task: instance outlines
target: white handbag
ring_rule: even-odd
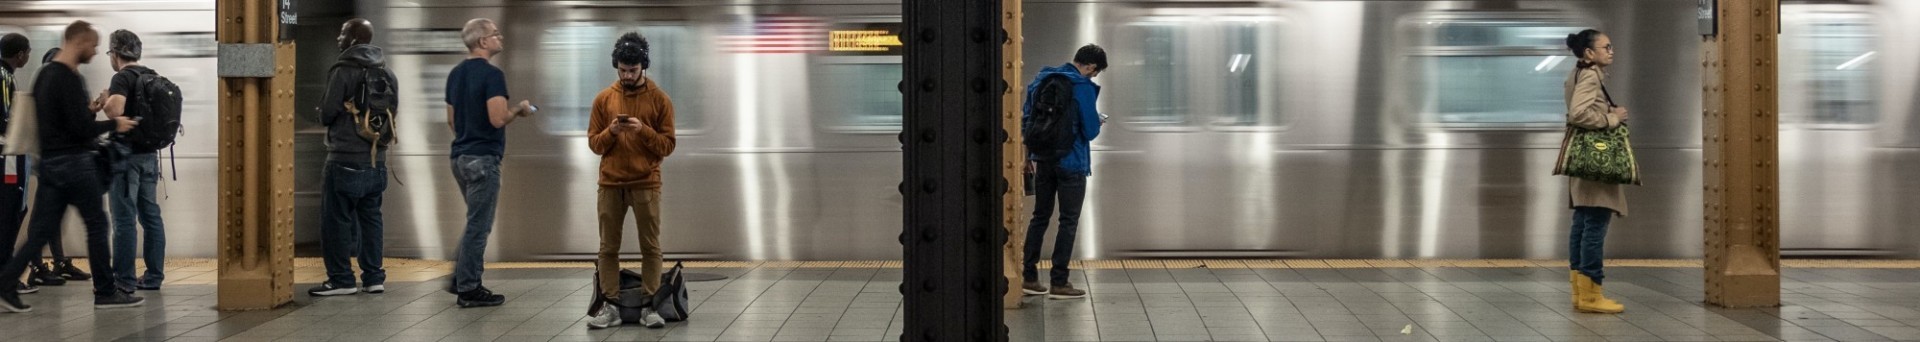
[[[28,92],[16,92],[11,111],[11,121],[4,138],[4,151],[0,151],[0,154],[9,155],[38,155],[40,148],[38,137],[37,116],[33,97]]]

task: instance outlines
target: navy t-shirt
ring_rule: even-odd
[[[494,97],[508,97],[504,73],[485,59],[470,58],[457,65],[449,75],[446,87],[447,93],[445,97],[448,105],[453,108],[453,124],[456,135],[451,148],[451,156],[474,155],[501,156],[504,151],[505,138],[504,129],[493,127],[487,108],[487,101]]]

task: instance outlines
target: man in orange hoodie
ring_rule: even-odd
[[[592,105],[588,131],[590,148],[602,158],[599,171],[598,212],[601,239],[597,267],[600,295],[609,302],[589,308],[589,327],[597,329],[620,325],[619,311],[609,303],[619,296],[620,278],[619,253],[621,249],[622,227],[628,209],[635,214],[643,260],[642,271],[646,293],[651,294],[659,289],[663,262],[660,236],[661,163],[675,148],[673,105],[666,93],[643,74],[650,66],[648,41],[637,33],[627,33],[616,41],[612,55],[612,64],[620,80],[598,94]],[[664,327],[664,320],[650,309],[643,309],[642,323],[651,328]]]

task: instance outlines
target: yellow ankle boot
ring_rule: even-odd
[[[1624,311],[1624,306],[1615,301],[1605,298],[1603,294],[1604,290],[1602,286],[1593,282],[1591,278],[1581,274],[1576,274],[1576,286],[1582,289],[1577,293],[1578,301],[1575,306],[1576,311],[1592,313],[1619,313]]]
[[[1580,285],[1580,281],[1581,276],[1579,272],[1575,270],[1569,270],[1569,283],[1572,289],[1570,296],[1570,304],[1577,306],[1580,300],[1580,295],[1584,292],[1584,288]]]

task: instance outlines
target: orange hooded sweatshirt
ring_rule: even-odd
[[[627,89],[616,82],[598,94],[592,105],[588,131],[590,149],[603,158],[599,170],[599,185],[611,188],[636,189],[656,189],[662,187],[659,164],[674,151],[676,145],[673,104],[666,94],[649,77],[638,89]],[[632,116],[642,122],[642,127],[618,133],[611,129],[614,120],[621,114]]]

